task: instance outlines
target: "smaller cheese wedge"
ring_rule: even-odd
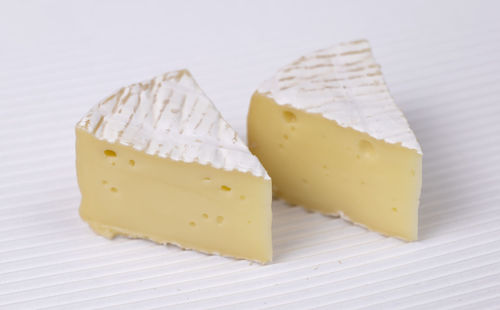
[[[418,235],[418,210],[421,187],[422,153],[420,146],[402,113],[395,104],[384,81],[379,66],[374,60],[367,40],[340,44],[305,56],[278,71],[275,76],[262,84],[252,97],[248,117],[248,138],[250,150],[259,158],[273,179],[274,194],[288,202],[330,215],[339,215],[353,222],[384,234],[407,240],[416,240]]]
[[[188,71],[182,70],[165,74],[147,81],[125,87],[96,105],[76,126],[77,175],[82,196],[80,214],[95,232],[109,238],[119,235],[135,238],[145,238],[163,244],[171,243],[187,249],[268,263],[272,258],[271,229],[271,204],[272,196],[271,181],[265,170],[199,87]]]

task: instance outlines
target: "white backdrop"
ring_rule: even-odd
[[[13,1],[0,1],[0,308],[56,308],[65,309],[98,308],[134,309],[157,308],[209,308],[246,309],[267,308],[300,309],[316,307],[351,309],[365,307],[376,309],[406,308],[437,309],[461,307],[467,309],[499,308],[500,296],[500,29],[498,1],[236,1]],[[110,241],[95,235],[78,216],[79,197],[74,165],[74,124],[91,106],[117,88],[173,69],[188,68],[234,128],[244,137],[246,113],[250,96],[260,82],[281,66],[309,51],[356,38],[369,39],[389,85],[424,149],[424,179],[420,215],[420,242],[408,243],[381,236],[338,220],[292,208],[278,201],[273,202],[274,263],[266,266],[152,244],[146,241],[121,238]]]

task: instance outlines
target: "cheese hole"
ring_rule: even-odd
[[[251,224],[253,222],[250,220],[248,220],[248,224]]]
[[[212,180],[208,177],[206,177],[201,180],[204,182],[209,182]]]
[[[366,184],[364,180],[361,180],[360,184],[361,182],[361,185],[365,185]]]
[[[372,143],[369,142],[365,140],[361,140],[359,143],[358,147],[359,149],[360,155],[366,158],[367,158],[371,157],[375,155],[375,150],[372,144]]]
[[[112,192],[117,193],[118,191],[119,190],[115,187],[111,187],[110,190]]]
[[[283,144],[279,144],[280,149],[281,148],[284,148],[284,145]]]
[[[105,180],[102,180],[102,184],[105,185],[109,183]]]
[[[247,198],[243,195],[241,195],[240,198],[240,200],[244,200]]]
[[[323,169],[327,170],[328,169],[327,165],[323,165]]]
[[[218,216],[216,217],[216,221],[218,224],[222,224],[224,220],[224,217],[222,216]]]
[[[296,115],[293,113],[289,111],[284,111],[283,114],[283,116],[286,122],[296,122]]]
[[[133,160],[129,160],[129,165],[132,167],[136,166],[135,165],[135,161]]]
[[[222,191],[231,191],[231,188],[225,185],[223,185],[220,187]]]
[[[392,209],[393,212],[398,212],[398,209],[394,207]]]
[[[285,140],[288,140],[288,135],[286,134],[284,134],[283,137]]]
[[[193,221],[189,222],[189,224],[191,227],[195,227],[196,225],[197,224]]]
[[[208,219],[208,214],[204,213],[203,212],[202,216],[204,219]]]
[[[108,157],[115,157],[117,156],[115,151],[107,149],[107,150],[104,151],[105,156]]]
[[[294,131],[295,131],[296,128],[293,126],[291,126],[291,130]]]
[[[307,180],[303,178],[302,181],[304,184],[308,184],[308,181]]]

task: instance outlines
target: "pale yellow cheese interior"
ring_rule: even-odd
[[[162,244],[169,243],[178,245],[183,248],[264,262],[269,262],[272,258],[271,227],[271,181],[248,173],[218,169],[205,165],[181,162],[149,155],[130,147],[119,144],[112,144],[97,139],[85,131],[77,129],[77,166],[78,180],[82,196],[80,215],[99,234],[111,238],[118,234],[130,237],[146,238]]]
[[[353,129],[341,127],[335,122],[324,118],[318,114],[313,114],[277,104],[273,99],[257,92],[252,98],[248,118],[248,134],[249,148],[260,160],[272,178],[274,194],[288,202],[326,214],[342,215],[352,221],[375,231],[407,240],[416,240],[418,229],[418,209],[421,184],[422,156],[415,150],[409,149],[397,144],[390,144]]]

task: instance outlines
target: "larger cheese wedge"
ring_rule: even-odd
[[[263,167],[202,91],[188,71],[182,70],[163,75],[141,83],[133,84],[120,90],[95,106],[76,126],[77,175],[82,196],[80,214],[96,233],[109,238],[120,235],[136,238],[146,238],[162,244],[170,243],[188,249],[269,263],[272,258],[271,229],[271,208],[272,192],[270,179]]]
[[[288,202],[330,215],[339,215],[353,222],[384,234],[407,240],[417,240],[419,198],[421,189],[422,151],[407,121],[394,102],[383,79],[380,66],[374,61],[368,41],[360,40],[331,47],[300,58],[277,72],[275,76],[264,82],[252,97],[248,117],[248,138],[250,150],[257,155],[272,178],[274,193]]]

